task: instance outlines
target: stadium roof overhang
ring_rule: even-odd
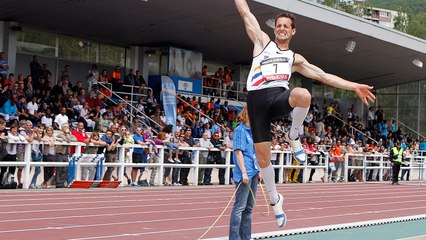
[[[236,64],[240,63],[249,64],[252,57],[252,44],[246,35],[244,27],[234,5],[234,1],[228,0],[104,0],[100,1],[90,0],[46,0],[42,1],[22,0],[3,0],[0,10],[0,20],[11,21],[57,33],[78,36],[83,38],[116,44],[123,46],[176,46],[202,52],[205,60]],[[426,64],[426,41],[392,30],[353,16],[316,4],[302,0],[258,0],[249,2],[251,8],[265,32],[272,35],[273,31],[264,23],[269,19],[273,18],[284,9],[297,15],[297,33],[291,42],[291,48],[326,71],[354,81],[371,84],[378,88],[426,79],[426,70],[413,65],[412,60],[417,58]],[[352,53],[344,50],[348,41],[356,41],[356,47]]]

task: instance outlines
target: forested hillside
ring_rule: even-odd
[[[418,37],[426,40],[426,0],[367,0],[367,5],[369,6],[400,11],[407,12],[409,20],[406,29],[407,33]]]
[[[410,10],[413,14],[419,13],[426,12],[426,1],[424,0],[367,0],[368,4],[375,7],[389,9],[394,10],[398,10],[401,8],[405,8]]]

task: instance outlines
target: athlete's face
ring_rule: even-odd
[[[281,42],[282,41],[289,41],[296,32],[296,29],[291,27],[292,22],[290,18],[282,17],[280,18],[278,18],[274,29],[274,32],[276,40]]]

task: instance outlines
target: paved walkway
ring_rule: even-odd
[[[271,238],[277,240],[281,239],[290,240],[331,240],[329,239],[338,240],[354,240],[363,239],[386,240],[422,240],[426,239],[426,220],[418,220],[416,221],[410,221],[390,224],[386,224],[374,226],[357,228],[333,231],[324,232],[307,234],[290,236],[283,237],[277,238]]]

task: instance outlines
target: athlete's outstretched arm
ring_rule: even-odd
[[[241,16],[245,25],[246,31],[249,37],[254,44],[255,49],[254,50],[254,55],[255,55],[259,54],[268,43],[270,40],[269,36],[264,32],[262,31],[258,22],[254,15],[252,14],[246,1],[247,0],[235,0],[235,4],[239,13]]]
[[[295,54],[295,61],[293,66],[293,70],[298,72],[306,77],[317,80],[323,83],[337,88],[354,91],[364,104],[368,105],[370,102],[374,103],[375,97],[371,91],[374,87],[349,81],[337,76],[332,74],[326,73],[321,69],[315,65],[311,64],[302,56],[298,54]]]

